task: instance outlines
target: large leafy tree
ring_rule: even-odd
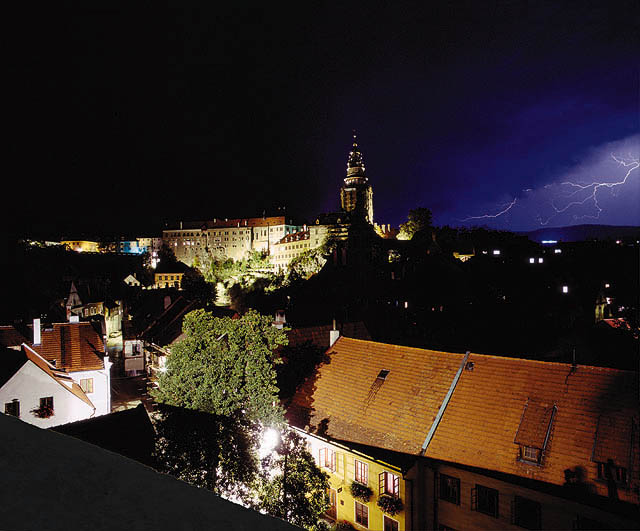
[[[254,498],[253,491],[255,482],[258,478],[259,464],[255,450],[259,442],[260,428],[258,423],[249,421],[240,415],[222,416],[159,404],[153,416],[156,433],[155,460],[156,466],[160,471],[173,475],[195,486],[209,489],[221,496],[249,503]]]
[[[432,227],[432,214],[430,209],[421,207],[409,210],[408,219],[406,223],[400,225],[400,230],[398,238],[408,240],[410,239],[418,232]]]
[[[154,396],[159,402],[180,407],[221,415],[231,416],[239,411],[250,421],[256,420],[266,424],[279,424],[282,420],[282,410],[278,403],[278,391],[274,366],[279,361],[274,355],[274,349],[288,342],[284,331],[273,327],[271,318],[249,309],[240,319],[217,318],[205,310],[196,310],[186,315],[183,324],[184,339],[175,345],[168,360],[166,372],[160,376]]]
[[[295,525],[312,530],[318,529],[320,517],[328,507],[327,491],[329,487],[328,475],[317,467],[313,458],[307,449],[304,438],[292,429],[286,429],[282,435],[280,444],[273,453],[263,460],[263,474],[258,491],[258,508],[272,515],[286,520]]]

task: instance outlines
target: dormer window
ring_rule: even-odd
[[[516,436],[514,442],[519,445],[519,453],[518,460],[522,462],[536,465],[540,465],[550,437],[556,410],[555,404],[547,404],[534,400],[528,399],[525,405]]]
[[[633,434],[632,419],[611,413],[600,416],[597,425],[592,455],[592,459],[597,465],[597,479],[606,482],[612,481],[621,486],[627,486],[630,466],[630,457],[633,445]]]

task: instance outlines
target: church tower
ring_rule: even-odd
[[[355,131],[353,137],[353,145],[348,157],[347,172],[343,185],[340,190],[340,202],[342,210],[352,214],[352,220],[358,219],[363,220],[370,224],[373,224],[373,195],[372,186],[368,183],[368,179],[365,174],[365,168],[362,154],[359,149],[357,144]]]

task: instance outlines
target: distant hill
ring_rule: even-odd
[[[554,240],[567,242],[591,240],[612,240],[635,241],[640,240],[640,227],[632,226],[624,226],[592,225],[587,224],[562,227],[549,227],[527,232],[520,232],[520,234],[526,235],[530,240],[538,242],[545,240]]]

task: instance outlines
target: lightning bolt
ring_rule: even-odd
[[[458,221],[464,222],[472,220],[483,219],[490,219],[497,218],[501,216],[511,210],[517,202],[517,198],[514,198],[512,202],[508,204],[503,206],[501,211],[496,214],[486,214],[479,216],[470,216]]]
[[[558,215],[568,211],[571,207],[580,206],[592,201],[596,211],[595,215],[591,215],[585,214],[580,216],[573,214],[574,220],[589,218],[594,219],[599,219],[600,214],[603,210],[598,202],[598,191],[602,188],[607,188],[612,189],[625,184],[633,171],[640,167],[640,159],[631,157],[627,160],[617,157],[613,154],[610,156],[622,167],[627,169],[623,179],[616,182],[602,182],[596,181],[589,184],[583,184],[567,181],[560,183],[560,186],[566,186],[573,190],[567,193],[561,194],[562,198],[569,199],[583,192],[588,193],[584,198],[577,200],[572,200],[560,209],[553,198],[550,203],[554,213],[545,220],[538,216],[538,220],[541,225],[547,225],[554,218]]]

